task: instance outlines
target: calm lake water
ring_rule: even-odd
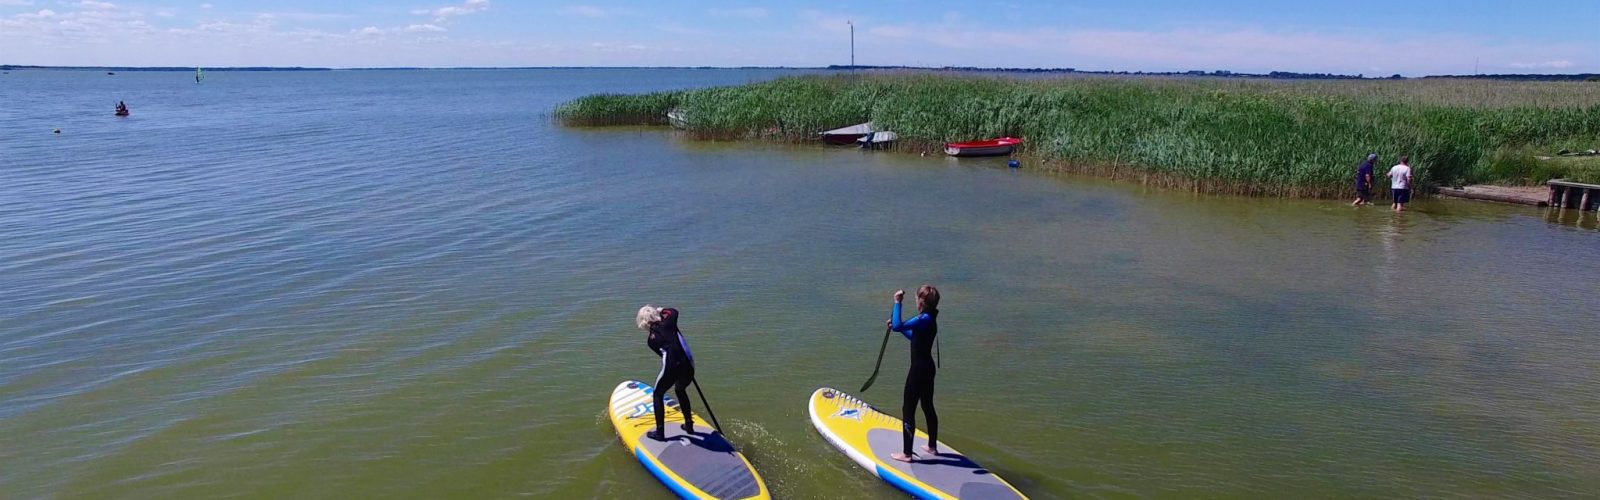
[[[569,129],[551,124],[553,105],[583,94],[745,83],[786,73],[719,69],[210,73],[198,87],[190,74],[14,71],[0,79],[0,497],[20,498],[371,497],[553,497],[666,498],[669,493],[623,450],[603,412],[611,388],[624,379],[653,377],[658,365],[631,319],[644,302],[681,307],[706,394],[729,433],[782,498],[895,498],[900,496],[825,444],[806,419],[805,400],[818,385],[856,389],[871,371],[892,290],[932,282],[944,290],[941,338],[951,354],[937,382],[943,437],[1035,497],[1587,497],[1600,490],[1600,241],[1593,214],[1441,201],[1420,202],[1406,215],[1324,201],[1199,196],[966,160],[770,144],[693,142],[660,128]],[[868,401],[897,411],[906,345],[896,341]],[[127,120],[110,116],[119,98],[133,109]]]

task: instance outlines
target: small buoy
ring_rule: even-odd
[[[1020,162],[1016,159],[1011,159],[1008,163],[1008,167],[1013,168],[1020,168]]]
[[[57,128],[52,130],[54,134],[59,134],[61,133],[61,129]]]

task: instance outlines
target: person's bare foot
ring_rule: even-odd
[[[904,454],[900,453],[892,453],[891,458],[898,461],[909,463],[914,460],[914,456],[908,456]]]
[[[921,450],[933,456],[938,456],[941,454],[937,450],[927,445],[923,445],[925,446],[920,447]]]

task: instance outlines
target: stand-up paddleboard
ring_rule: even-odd
[[[760,477],[746,459],[713,428],[702,424],[697,417],[693,434],[685,433],[680,426],[685,420],[676,400],[669,395],[663,399],[668,408],[664,418],[664,441],[645,436],[655,426],[651,385],[637,381],[625,381],[615,388],[610,399],[610,418],[624,446],[656,477],[682,499],[770,499],[769,492]]]
[[[813,393],[808,406],[811,420],[823,437],[855,462],[885,481],[921,499],[1023,499],[1027,498],[1009,484],[943,443],[938,444],[939,456],[929,456],[920,448],[927,444],[927,435],[920,430],[916,430],[914,448],[918,455],[915,461],[907,463],[892,459],[890,455],[901,451],[903,445],[902,420],[883,413],[855,398],[831,388],[820,388]]]

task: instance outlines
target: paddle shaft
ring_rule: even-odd
[[[882,359],[885,353],[888,341],[891,333],[891,329],[886,327],[883,340],[874,370],[871,375],[858,392],[865,392],[875,381],[880,372]]]
[[[725,435],[720,427],[720,423],[718,422],[714,412],[699,385],[697,380],[693,381],[696,391],[711,418],[712,422],[718,433],[722,433]]]

